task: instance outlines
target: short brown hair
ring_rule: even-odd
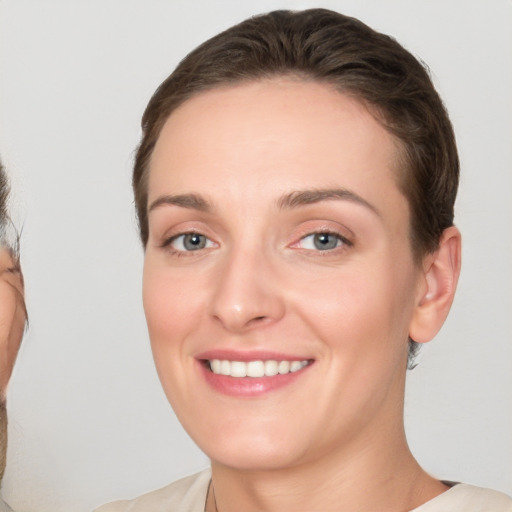
[[[435,251],[444,230],[453,224],[454,206],[459,181],[459,160],[452,126],[443,103],[433,85],[427,70],[416,58],[392,38],[372,29],[357,19],[324,9],[311,9],[303,11],[276,11],[247,19],[203,43],[185,57],[170,76],[161,84],[149,102],[142,119],[142,138],[136,154],[133,176],[133,185],[141,238],[145,247],[148,239],[147,187],[151,156],[165,121],[178,106],[196,94],[216,87],[278,76],[291,75],[328,84],[340,92],[356,97],[364,103],[376,118],[399,142],[397,184],[408,201],[411,219],[410,232],[413,253],[418,263],[425,254]],[[411,342],[410,357],[417,347]]]

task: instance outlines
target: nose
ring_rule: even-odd
[[[211,310],[214,320],[218,322],[227,330],[234,333],[242,333],[259,327],[268,325],[281,319],[285,311],[283,295],[279,289],[278,273],[266,256],[260,253],[239,251],[230,255],[223,263],[216,277],[216,283],[214,292],[211,297]]]

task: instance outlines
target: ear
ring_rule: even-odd
[[[453,226],[448,228],[443,232],[438,249],[424,258],[422,274],[419,284],[414,313],[410,326],[409,333],[410,338],[419,343],[429,342],[438,332],[442,326],[447,316],[453,301],[460,272],[461,260],[461,236],[459,230]]]

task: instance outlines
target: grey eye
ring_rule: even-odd
[[[339,242],[340,242],[339,237],[329,233],[320,233],[314,235],[313,242],[315,247],[319,250],[326,250],[333,249],[337,247]]]
[[[340,246],[343,242],[340,236],[332,233],[315,233],[302,238],[300,244],[301,248],[306,249],[322,251],[331,250],[336,248]]]
[[[201,249],[206,246],[206,236],[192,233],[190,234],[184,235],[183,246],[184,244],[185,249],[193,251],[194,250]]]
[[[172,245],[175,250],[182,251],[195,251],[209,247],[213,244],[206,236],[198,233],[187,233],[178,236],[173,239]]]

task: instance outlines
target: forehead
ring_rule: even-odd
[[[295,189],[337,187],[349,188],[372,202],[380,196],[384,199],[390,197],[390,191],[401,196],[396,185],[395,175],[397,144],[393,136],[385,130],[361,101],[337,91],[327,84],[288,78],[279,78],[223,87],[198,94],[175,110],[165,123],[152,155],[148,193],[150,202],[157,194],[202,191],[215,191],[250,198],[263,190],[271,194],[281,194]]]

